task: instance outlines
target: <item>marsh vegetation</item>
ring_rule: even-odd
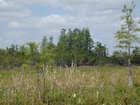
[[[128,72],[126,67],[116,66],[108,67],[110,66],[95,66],[91,67],[89,66],[85,66],[83,67],[78,67],[60,68],[56,67],[52,68],[46,68],[44,74],[45,72],[45,89],[44,86],[44,77],[42,73],[40,72],[39,76],[40,82],[40,88],[38,88],[38,78],[37,73],[35,70],[27,69],[23,71],[24,70],[6,70],[0,71],[0,104],[5,105],[61,105],[102,105],[114,105],[118,104],[125,105],[139,105],[140,99],[139,100],[140,94],[140,71],[139,67],[133,67],[133,73],[135,84],[134,88],[131,88],[127,86],[127,82],[128,78],[127,74]],[[38,97],[41,96],[40,98]]]

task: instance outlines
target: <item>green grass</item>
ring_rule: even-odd
[[[114,66],[115,67],[103,66],[97,66],[89,67],[83,66],[85,67],[81,67],[75,68],[74,67],[68,68],[61,68],[47,69],[45,72],[45,81],[46,79],[45,88],[44,90],[44,84],[43,80],[44,80],[43,74],[39,75],[40,80],[39,91],[38,88],[38,79],[37,81],[38,75],[36,74],[36,70],[1,70],[0,73],[0,105],[139,105],[140,103],[140,98],[139,100],[140,94],[140,69],[137,67],[133,67],[133,77],[135,85],[134,88],[129,88],[127,85],[128,71],[126,67]],[[39,96],[42,96],[40,101]]]

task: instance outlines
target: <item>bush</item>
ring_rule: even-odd
[[[22,64],[22,69],[25,70],[30,69],[30,66],[27,64]]]

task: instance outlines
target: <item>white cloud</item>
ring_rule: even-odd
[[[13,9],[11,10],[19,8],[18,6],[13,3],[15,2],[8,1],[10,2],[3,1],[5,0],[0,0],[0,7],[1,11],[4,10],[9,10]]]
[[[63,8],[65,10],[73,11],[77,12],[81,14],[86,14],[93,13],[98,11],[101,12],[99,11],[110,10],[120,10],[120,8],[122,8],[124,4],[128,4],[132,2],[131,0],[130,1],[126,0],[120,0],[122,1],[116,0],[64,0],[60,1],[60,0],[59,1],[57,0],[55,4],[55,5],[55,6]],[[56,5],[57,3],[59,5]],[[54,4],[50,4],[53,5],[54,5]]]
[[[13,21],[12,23],[11,21],[8,25],[9,28],[19,28],[20,27],[20,23]]]
[[[0,41],[3,41],[4,38],[2,37],[0,37]]]
[[[55,15],[51,15],[44,17],[40,18],[39,21],[38,25],[41,26],[42,26],[42,29],[45,25],[46,26],[49,28],[49,27],[52,28],[56,28],[60,26],[65,24],[66,23],[67,23],[65,18],[62,16],[54,14]]]
[[[25,10],[22,10],[18,11],[20,10],[16,11],[0,11],[0,20],[1,22],[3,18],[4,21],[14,20],[17,20],[28,17],[29,16],[31,16],[31,11],[28,9],[23,9]]]

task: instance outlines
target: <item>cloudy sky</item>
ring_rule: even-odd
[[[25,42],[34,41],[37,43],[40,43],[44,35],[48,37],[52,36],[54,37],[54,41],[55,45],[57,43],[59,34],[61,29],[64,28],[66,29],[71,28],[71,29],[78,28],[82,29],[83,28],[89,28],[93,39],[95,42],[99,41],[104,44],[106,44],[106,45],[108,49],[111,54],[114,49],[114,47],[116,43],[114,36],[115,32],[120,28],[121,21],[120,23],[120,16],[122,16],[122,12],[121,11],[124,5],[126,4],[130,7],[132,0],[0,0],[0,48],[6,48],[6,47],[11,45],[12,44],[16,44],[21,45],[27,43]],[[134,0],[136,5],[133,15],[136,21],[140,20],[140,0]]]

